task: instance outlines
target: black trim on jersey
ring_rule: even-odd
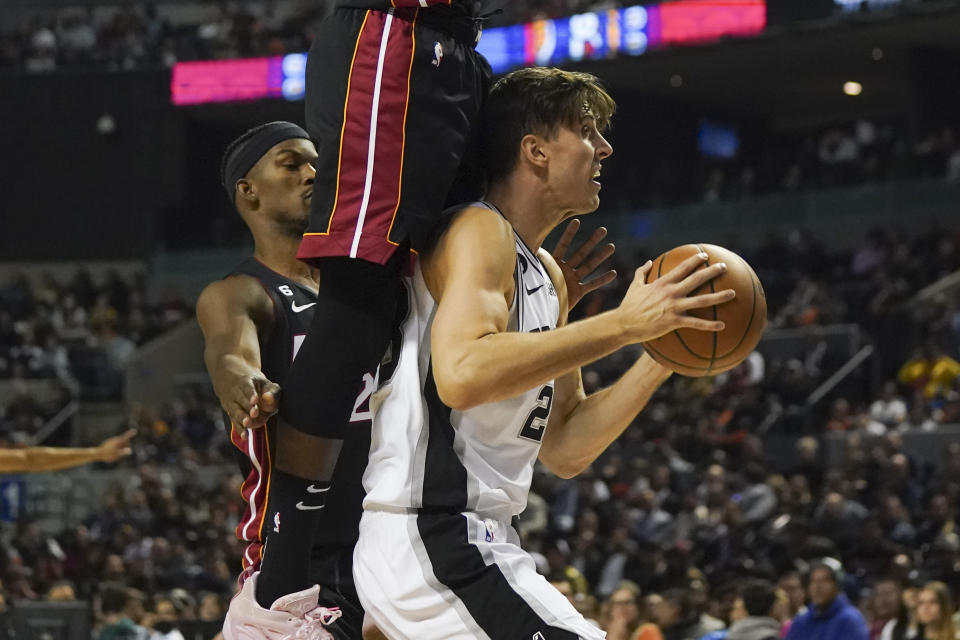
[[[458,512],[466,511],[468,498],[467,483],[467,471],[454,449],[455,431],[451,421],[452,410],[443,403],[439,396],[433,375],[431,359],[423,391],[428,413],[428,441],[423,474],[422,504],[424,509]]]
[[[418,531],[431,563],[434,575],[462,601],[474,620],[492,640],[509,640],[539,638],[546,640],[579,640],[579,636],[567,630],[549,626],[513,588],[496,564],[487,565],[478,549],[467,541],[467,520],[462,514],[419,513],[417,517]]]

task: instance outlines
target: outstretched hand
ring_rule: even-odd
[[[214,388],[223,409],[235,425],[245,430],[263,427],[269,418],[276,413],[279,407],[280,386],[267,378],[259,369],[250,366],[237,357],[225,358],[224,364],[213,375]]]
[[[129,456],[132,452],[130,442],[137,431],[130,429],[122,434],[105,439],[97,448],[98,458],[100,461],[111,463],[123,457]]]
[[[580,221],[574,218],[568,224],[551,254],[561,269],[565,280],[568,297],[568,311],[573,309],[578,302],[586,295],[613,282],[617,276],[617,272],[611,269],[589,280],[593,276],[600,265],[614,254],[616,247],[610,242],[598,248],[599,243],[607,236],[607,228],[599,227],[591,235],[574,253],[570,258],[565,257],[580,227]]]

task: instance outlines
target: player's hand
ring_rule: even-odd
[[[609,270],[587,282],[601,264],[614,254],[616,248],[612,243],[608,243],[597,249],[597,245],[607,236],[606,227],[599,227],[591,235],[574,253],[571,258],[565,257],[580,227],[580,221],[574,218],[568,224],[551,254],[561,269],[566,283],[568,298],[568,310],[572,310],[585,295],[605,286],[615,280],[617,275],[616,270]]]
[[[652,340],[678,328],[689,328],[714,332],[723,330],[724,322],[698,318],[687,314],[689,310],[707,307],[733,300],[736,291],[729,289],[710,294],[689,295],[702,285],[726,271],[725,263],[716,263],[702,269],[697,270],[709,257],[705,254],[695,254],[650,284],[646,284],[646,277],[652,267],[652,262],[648,261],[636,271],[634,279],[619,307],[615,310],[625,335],[634,343]]]
[[[123,457],[129,456],[132,452],[130,442],[137,431],[131,429],[119,435],[105,439],[97,448],[97,459],[101,461],[111,463]]]
[[[278,409],[280,386],[270,380],[258,369],[249,365],[237,356],[229,356],[224,359],[213,380],[214,389],[224,411],[235,425],[248,429],[261,428]]]

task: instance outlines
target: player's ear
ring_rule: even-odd
[[[256,199],[257,195],[254,185],[245,178],[239,179],[236,184],[236,195],[238,199],[242,199],[249,201]]]
[[[544,142],[539,136],[532,134],[527,134],[520,141],[521,155],[525,160],[537,166],[545,166],[547,158]]]

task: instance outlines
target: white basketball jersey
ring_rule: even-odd
[[[375,509],[426,509],[458,512],[473,511],[505,522],[525,508],[535,460],[548,422],[553,395],[553,382],[533,388],[519,396],[457,412],[444,405],[438,396],[430,361],[431,327],[437,306],[427,288],[418,262],[413,276],[404,279],[409,301],[408,313],[389,360],[381,366],[382,387],[370,401],[374,414],[370,459],[363,480],[366,496],[363,507]],[[516,291],[506,331],[538,332],[555,329],[560,305],[552,282],[544,266],[515,233],[516,255]],[[494,209],[484,202],[472,205]]]

